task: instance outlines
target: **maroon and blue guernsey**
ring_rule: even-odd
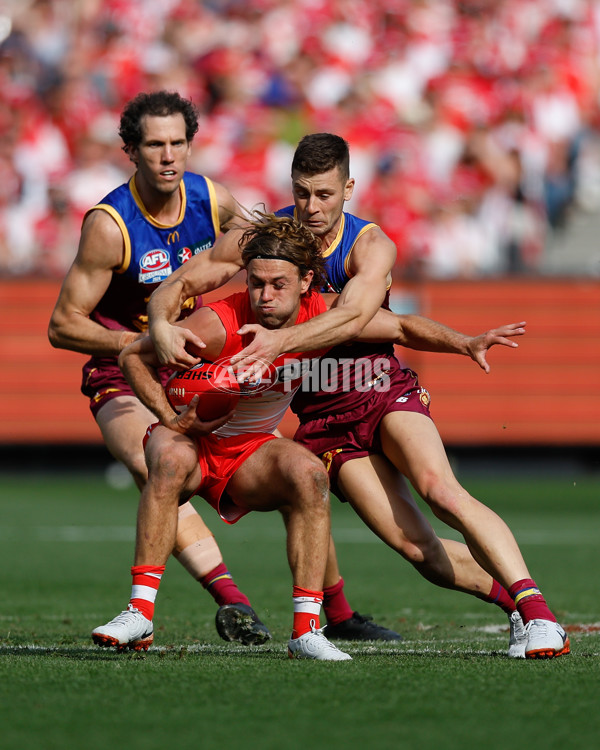
[[[301,422],[293,438],[322,459],[329,473],[332,491],[342,500],[346,499],[337,481],[341,466],[347,461],[383,452],[380,434],[380,424],[387,414],[398,411],[416,412],[430,417],[429,409],[430,397],[426,389],[420,386],[416,374],[410,369],[403,369],[394,355],[394,344],[352,342],[334,347],[319,360],[314,360],[311,370],[305,375],[300,388],[292,401],[291,407]],[[343,212],[339,229],[334,241],[324,254],[328,279],[327,291],[341,292],[350,279],[349,260],[359,236],[377,226]],[[291,215],[295,211],[292,206],[279,212]],[[388,294],[382,306],[388,308]]]
[[[110,285],[90,317],[108,329],[143,331],[147,328],[146,306],[150,296],[160,283],[190,258],[213,245],[219,233],[218,205],[213,184],[203,176],[186,172],[180,185],[181,208],[179,218],[173,225],[165,225],[158,222],[147,212],[137,192],[134,179],[114,190],[89,211],[103,210],[113,217],[122,232],[125,250],[122,264],[114,271]]]
[[[355,343],[337,345],[327,352],[326,359],[320,363],[316,362],[290,406],[302,422],[333,409],[338,410],[354,408],[371,396],[373,387],[381,384],[389,368],[401,367],[394,356],[393,344]],[[340,293],[351,277],[349,270],[350,256],[359,238],[377,225],[344,212],[336,238],[323,254],[326,262],[327,284],[321,291]],[[278,215],[297,216],[293,205],[277,211]],[[389,310],[389,293],[381,306]]]
[[[137,191],[134,177],[110,193],[87,212],[100,210],[105,211],[115,220],[122,233],[124,245],[124,256],[120,266],[114,270],[109,286],[96,307],[90,314],[91,319],[110,330],[145,331],[148,323],[147,304],[152,292],[174,271],[193,256],[212,246],[220,232],[218,205],[214,186],[208,178],[187,171],[180,184],[181,208],[177,220],[169,226],[158,222],[147,211]],[[116,357],[92,357],[83,368],[82,392],[91,398],[91,408],[94,413],[109,399],[130,391],[120,372]],[[201,304],[201,299],[187,301],[180,317],[184,317]]]

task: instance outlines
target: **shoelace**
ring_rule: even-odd
[[[545,637],[548,632],[548,625],[546,621],[535,620],[531,620],[524,626],[525,633],[529,634],[530,631],[535,622],[537,627],[540,631],[540,636]]]
[[[324,641],[323,647],[328,649],[330,651],[338,652],[341,650],[328,640],[324,634],[326,627],[326,625],[318,629],[315,626],[315,621],[311,619],[310,624],[310,633],[320,638]]]
[[[511,624],[515,637],[521,637],[528,632],[525,625],[523,624],[522,619],[518,611],[516,610],[510,615],[510,620]]]
[[[112,620],[112,622],[117,623],[126,623],[130,620],[131,616],[143,616],[141,612],[135,608],[129,606],[128,609],[123,611]]]

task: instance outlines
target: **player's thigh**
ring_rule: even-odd
[[[338,483],[345,497],[366,525],[389,546],[411,558],[415,555],[414,547],[421,549],[434,542],[436,538],[432,526],[417,505],[405,479],[384,456],[372,455],[347,461],[341,466],[338,478]]]
[[[248,508],[256,510],[274,510],[297,503],[304,492],[312,496],[321,492],[324,498],[328,498],[329,493],[328,476],[320,460],[304,447],[286,438],[279,438],[262,444],[236,471],[227,486],[227,491],[233,499]]]
[[[132,472],[145,474],[145,463],[142,443],[147,427],[158,419],[134,396],[119,396],[107,402],[99,411],[96,416],[96,420],[108,449],[115,458],[123,463]]]
[[[434,422],[428,417],[420,413],[405,411],[387,413],[383,418],[379,427],[381,443],[385,456],[407,477],[421,496],[427,495],[433,485],[456,483],[445,449]]]

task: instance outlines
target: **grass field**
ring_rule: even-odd
[[[145,655],[112,653],[92,647],[88,633],[124,608],[129,596],[136,498],[134,489],[117,490],[108,486],[101,475],[19,476],[0,474],[0,567],[2,574],[0,617],[0,747],[4,750],[82,748],[90,750],[113,748],[243,748],[267,750],[284,748],[506,748],[511,746],[564,749],[597,747],[600,736],[600,601],[599,592],[600,511],[598,478],[571,477],[563,479],[463,480],[466,487],[501,513],[512,527],[538,584],[570,633],[573,654],[550,662],[509,661],[504,654],[508,639],[507,621],[500,610],[475,599],[432,587],[370,533],[347,507],[334,502],[333,528],[350,604],[405,635],[399,645],[350,644],[353,662],[334,664],[289,661],[285,649],[291,623],[291,581],[285,557],[281,519],[276,514],[254,515],[229,528],[205,511],[234,576],[274,635],[269,645],[252,650],[220,641],[213,626],[215,606],[209,596],[174,562],[170,562],[157,602],[155,646]]]

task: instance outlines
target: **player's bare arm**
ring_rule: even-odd
[[[419,315],[399,315],[387,310],[380,310],[365,327],[356,340],[375,342],[393,342],[398,345],[417,350],[444,353],[451,353],[469,356],[487,373],[491,370],[485,355],[493,345],[500,345],[515,348],[519,345],[512,337],[524,335],[526,323],[522,322],[504,325],[475,336],[464,334],[440,323]]]
[[[219,238],[213,247],[195,256],[162,282],[152,295],[147,306],[149,318],[149,332],[161,363],[174,369],[186,369],[198,363],[199,358],[189,351],[188,347],[200,351],[205,347],[202,337],[192,332],[187,324],[180,326],[174,325],[186,300],[191,297],[217,289],[231,279],[243,267],[238,243],[243,231],[236,229],[232,229]]]
[[[124,251],[123,238],[120,230],[115,221],[104,210],[94,210],[86,217],[83,226],[77,255],[64,281],[50,321],[48,332],[50,343],[55,347],[101,356],[117,356],[122,348],[136,338],[138,333],[109,330],[88,318],[109,286],[113,271],[121,265]]]
[[[243,216],[246,212],[233,196],[228,189],[219,183],[213,182],[218,206],[219,223],[221,232],[226,232],[232,229],[239,228],[244,222]]]
[[[160,362],[150,337],[148,336],[132,343],[123,350],[119,357],[119,365],[132,388],[142,403],[155,414],[160,422],[174,431],[196,437],[208,434],[224,424],[230,415],[205,423],[195,416],[196,398],[183,413],[176,412],[168,401],[158,373]],[[225,332],[219,317],[209,308],[201,308],[193,313],[186,322],[191,328],[192,332],[202,331],[203,337],[207,340],[206,353],[212,359],[218,358],[225,342]]]
[[[300,325],[271,331],[254,325],[246,325],[241,329],[241,333],[256,332],[253,342],[232,359],[232,363],[244,368],[251,368],[256,359],[271,362],[282,353],[327,348],[356,337],[381,306],[390,282],[390,273],[396,258],[396,247],[379,228],[374,227],[359,238],[350,257],[350,269],[351,277],[334,304],[328,311]]]

